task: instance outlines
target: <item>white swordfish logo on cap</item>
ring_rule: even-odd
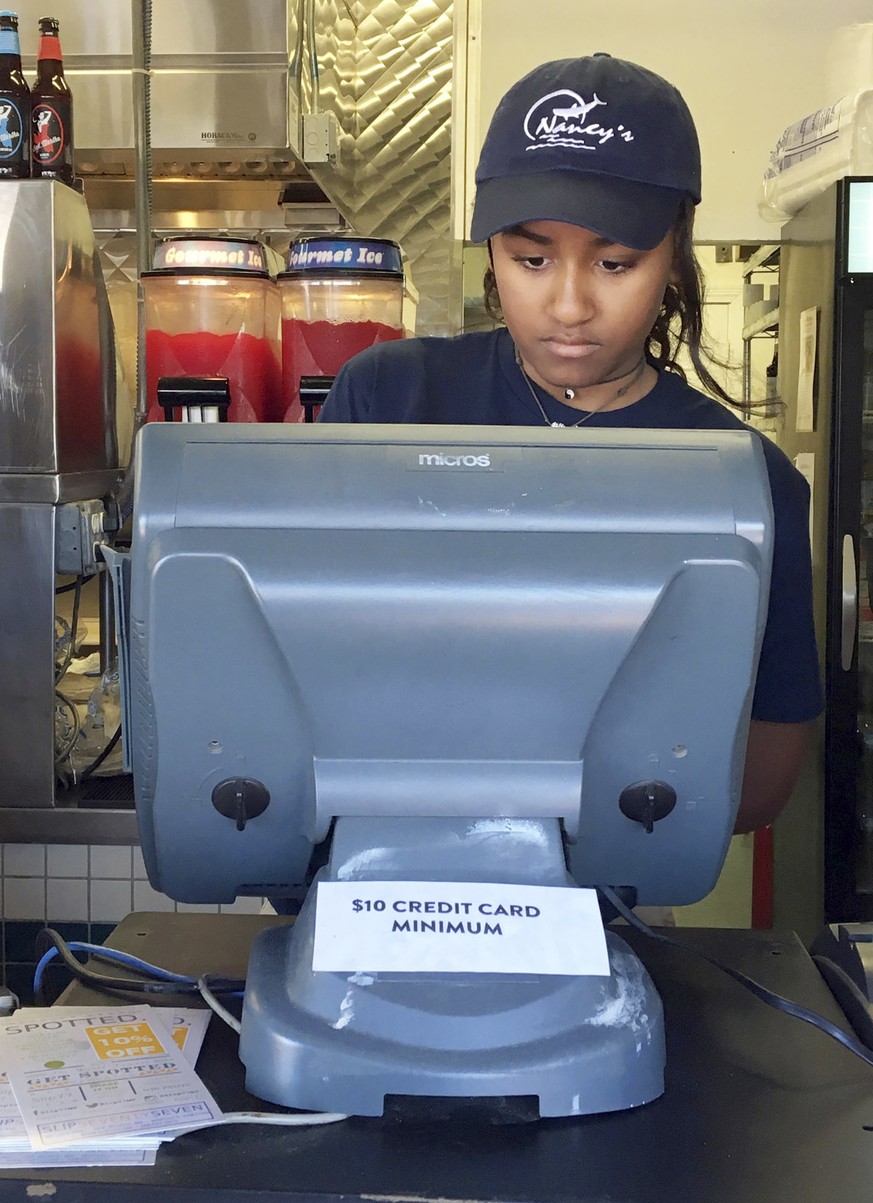
[[[608,105],[594,93],[592,101],[586,102],[576,92],[563,88],[539,99],[527,113],[524,123],[524,131],[529,140],[527,151],[557,146],[566,146],[586,150],[595,150],[597,145],[602,145],[618,134],[626,143],[633,140],[633,133],[622,125],[615,127],[605,126],[596,120],[588,121],[589,115],[596,107]]]

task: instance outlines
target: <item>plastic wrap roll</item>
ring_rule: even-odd
[[[873,174],[873,86],[862,89],[808,115],[784,130],[770,156],[770,162],[762,182],[757,212],[766,220],[784,222],[815,196],[821,193],[832,183],[843,176]]]

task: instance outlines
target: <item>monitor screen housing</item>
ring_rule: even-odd
[[[129,606],[129,742],[144,857],[152,884],[180,902],[229,903],[239,895],[281,896],[300,889],[315,847],[340,817],[555,818],[562,827],[570,872],[578,884],[627,887],[640,903],[675,905],[696,901],[712,889],[724,860],[738,804],[752,687],[766,611],[771,545],[770,493],[758,436],[740,431],[563,430],[500,427],[152,425],[139,438]],[[621,798],[654,780],[674,795],[669,811],[649,821]]]

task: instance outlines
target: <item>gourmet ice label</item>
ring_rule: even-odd
[[[20,152],[24,134],[23,121],[20,109],[9,97],[0,99],[0,161],[14,157]]]
[[[550,887],[486,883],[360,881],[319,883],[316,904],[313,971],[360,973],[403,972],[506,973],[564,975],[609,975],[605,938],[595,891],[573,887]]]
[[[399,248],[394,243],[377,241],[369,242],[363,239],[309,239],[292,244],[287,264],[290,270],[331,270],[377,272],[386,272],[402,275],[402,262]]]

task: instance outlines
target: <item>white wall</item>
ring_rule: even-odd
[[[470,134],[474,161],[491,116],[502,94],[515,80],[542,61],[603,51],[638,62],[669,78],[682,92],[696,120],[702,146],[704,199],[699,211],[696,234],[699,241],[772,242],[779,229],[757,215],[757,192],[771,148],[785,126],[838,97],[826,95],[825,54],[837,27],[873,20],[873,8],[868,0],[689,0],[617,0],[597,6],[563,0],[473,0],[482,6],[479,72],[478,110]]]

